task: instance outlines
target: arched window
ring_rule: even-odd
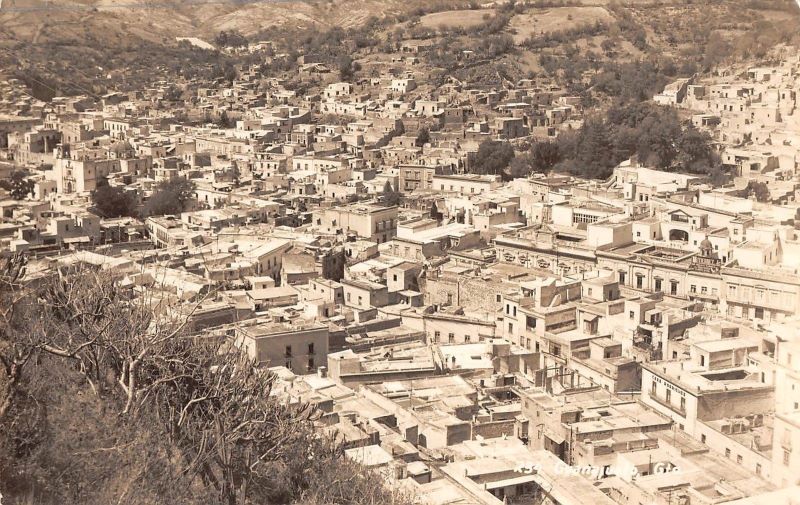
[[[672,229],[669,233],[669,241],[677,241],[688,242],[689,238],[687,231],[679,229]]]

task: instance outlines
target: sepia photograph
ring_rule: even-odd
[[[0,505],[800,505],[800,0],[0,0]]]

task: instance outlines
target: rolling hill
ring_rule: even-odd
[[[316,1],[278,0],[3,0],[0,4],[0,39],[7,38],[30,43],[77,43],[90,35],[113,43],[120,37],[135,37],[154,42],[172,41],[177,37],[211,38],[221,30],[237,30],[246,35],[253,35],[270,26],[307,27],[316,25],[323,28],[337,26],[346,28],[358,25],[371,16],[381,16],[405,12],[425,3],[417,1],[387,0],[322,0]],[[466,1],[450,1],[453,6],[465,5]]]

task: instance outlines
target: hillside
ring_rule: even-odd
[[[154,42],[170,42],[176,37],[212,37],[221,30],[237,30],[249,37],[268,27],[279,26],[303,28],[313,26],[330,27],[337,26],[346,28],[359,25],[371,16],[392,15],[410,10],[415,7],[415,2],[404,2],[400,0],[344,0],[322,1],[276,0],[122,0],[3,0],[0,7],[0,34],[30,43],[64,42],[78,42],[88,37],[94,37],[114,43],[121,37],[139,37]],[[451,5],[457,6],[466,2],[451,1]],[[416,1],[416,6],[424,4]]]
[[[177,38],[190,37],[212,42],[221,31],[236,32],[252,41],[271,40],[277,52],[293,57],[309,52],[325,53],[327,64],[347,55],[362,66],[385,65],[389,54],[397,51],[402,40],[428,40],[433,48],[424,55],[419,72],[434,89],[445,75],[477,85],[495,86],[538,75],[555,77],[575,94],[583,94],[587,87],[598,90],[619,88],[620,74],[632,69],[619,67],[635,63],[635,70],[657,87],[669,78],[710,70],[715,65],[729,59],[760,60],[777,44],[796,44],[800,38],[798,7],[790,0],[716,0],[696,4],[681,0],[614,2],[602,0],[548,0],[484,3],[473,0],[410,1],[396,0],[3,0],[0,4],[0,68],[28,83],[36,96],[46,98],[61,94],[99,94],[111,90],[132,91],[162,79],[233,76],[233,68],[264,62],[263,56],[230,52],[199,51],[178,44]],[[271,75],[294,70],[291,65],[263,70]],[[647,62],[651,68],[644,68],[636,62]],[[295,78],[296,71],[282,75]]]

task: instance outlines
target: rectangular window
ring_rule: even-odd
[[[455,337],[454,333],[449,333],[448,336],[448,343],[452,344],[453,343],[455,342]]]
[[[762,466],[759,462],[758,464],[757,462],[755,470],[756,475],[761,476],[762,474]]]
[[[471,336],[467,334],[464,338],[465,343],[470,343],[471,341]]]
[[[291,357],[292,355],[292,346],[290,345],[286,345],[285,348],[285,357]]]
[[[315,368],[315,362],[314,358],[309,358],[308,361],[307,367],[309,371],[314,370]]]
[[[435,331],[434,334],[434,342],[439,342],[440,338],[440,331]]]
[[[731,450],[728,448],[726,448],[725,451],[725,456],[726,458],[730,458],[731,454]]]
[[[683,411],[685,411],[686,407],[686,401],[684,397],[681,397],[680,400],[680,409]]]
[[[669,389],[667,389],[665,398],[667,403],[670,403],[671,399],[671,390]]]
[[[315,353],[314,344],[315,343],[309,343],[308,346],[308,354],[313,354]]]
[[[655,396],[657,393],[657,386],[656,382],[652,382],[651,385],[651,395]]]

